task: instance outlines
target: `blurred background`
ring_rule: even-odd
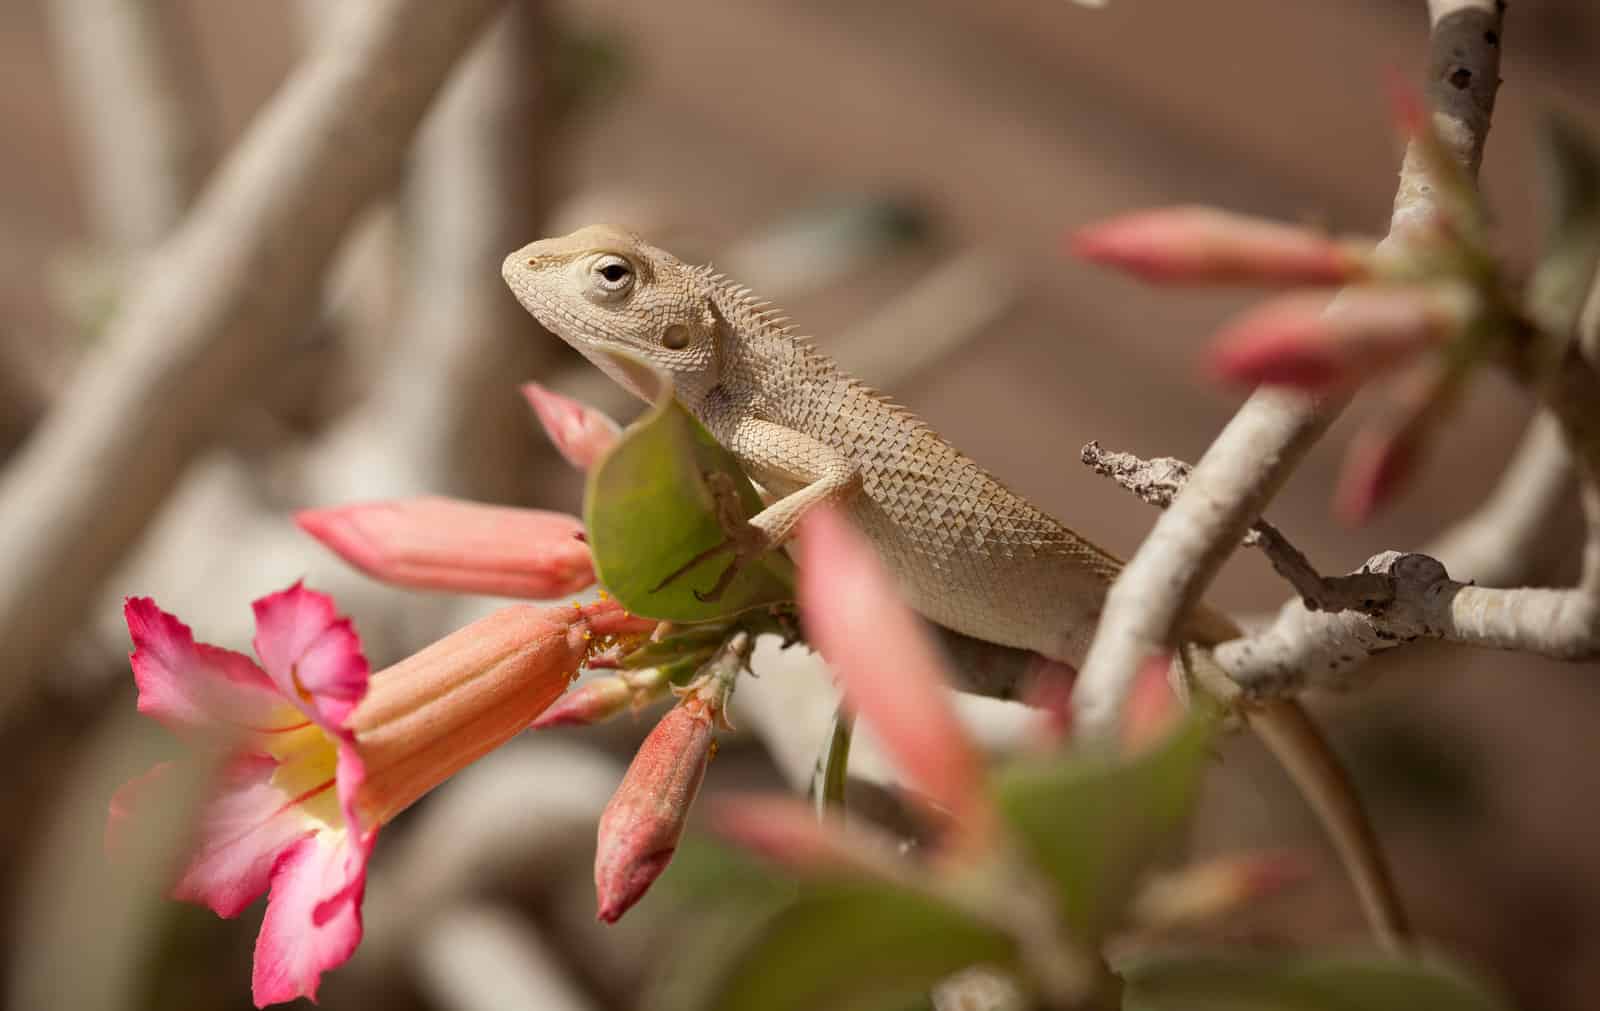
[[[119,309],[154,282],[160,249],[216,167],[343,9],[369,0],[5,0],[0,14],[0,469],[0,535],[1,637],[34,635],[34,647],[4,654],[0,754],[11,774],[0,798],[0,972],[15,1008],[91,1007],[107,923],[93,916],[96,888],[116,886],[98,845],[106,798],[168,746],[135,715],[120,598],[148,593],[208,641],[243,649],[250,639],[249,601],[303,576],[354,615],[375,668],[393,662],[495,605],[383,587],[349,571],[292,525],[297,507],[429,492],[576,511],[582,484],[546,444],[515,386],[533,378],[628,418],[637,409],[523,313],[498,279],[500,257],[523,242],[599,220],[627,224],[688,260],[710,260],[788,310],[822,347],[905,403],[1014,487],[1120,555],[1135,548],[1153,514],[1077,463],[1082,442],[1195,460],[1242,396],[1210,385],[1196,367],[1208,332],[1244,298],[1147,289],[1066,259],[1062,239],[1074,227],[1130,208],[1199,201],[1366,234],[1385,229],[1399,149],[1387,116],[1384,74],[1420,75],[1428,46],[1421,2],[1183,4],[1117,0],[1101,12],[1043,0],[763,0],[640,4],[512,2],[454,73],[395,172],[348,230],[308,303],[240,370],[138,392],[174,465],[108,490],[47,458],[80,367],[111,354]],[[1588,1008],[1600,999],[1599,690],[1592,667],[1416,646],[1381,664],[1365,692],[1316,702],[1367,794],[1422,932],[1495,974],[1526,1008]],[[684,937],[664,888],[611,929],[595,924],[590,868],[595,820],[649,718],[580,733],[519,740],[446,786],[384,831],[367,892],[368,939],[350,964],[324,980],[325,1008],[630,1008],[652,960]],[[1420,549],[1484,499],[1516,445],[1529,407],[1520,391],[1485,376],[1401,505],[1365,530],[1339,529],[1327,507],[1343,444],[1382,396],[1363,398],[1303,467],[1269,514],[1326,571],[1348,571],[1382,548]],[[1503,87],[1482,178],[1510,256],[1524,261],[1537,236],[1532,128],[1552,105],[1600,129],[1600,9],[1579,0],[1524,0],[1508,14]],[[1310,816],[1252,741],[1229,742],[1194,837],[1201,851],[1281,846],[1309,853],[1317,870],[1305,885],[1228,926],[1232,938],[1273,944],[1360,938],[1359,913]],[[146,958],[116,1007],[244,1008],[258,910],[225,924],[203,910],[165,904],[134,932]],[[786,654],[734,701],[736,723],[706,789],[790,782],[805,775],[832,708],[815,666]],[[1222,575],[1213,601],[1242,614],[1268,611],[1288,595],[1259,556],[1240,554]],[[1553,522],[1528,567],[1534,582],[1562,581],[1575,571],[1575,519]],[[26,524],[81,483],[90,501],[40,529],[95,545],[56,566]]]

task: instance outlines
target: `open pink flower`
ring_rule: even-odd
[[[189,628],[146,598],[129,599],[124,610],[135,648],[130,658],[139,691],[139,709],[189,740],[220,737],[234,753],[223,765],[213,794],[199,813],[195,847],[173,890],[174,898],[204,903],[222,917],[234,917],[270,886],[271,895],[256,950],[253,992],[258,1005],[315,995],[321,972],[349,959],[361,937],[360,904],[365,882],[365,864],[379,827],[361,815],[355,802],[366,771],[345,721],[367,690],[370,672],[349,619],[337,617],[331,598],[296,586],[255,602],[258,664],[241,654],[196,642]],[[113,810],[138,810],[137,790],[152,784],[141,778],[120,791]]]
[[[198,815],[193,849],[174,886],[173,897],[206,904],[222,917],[234,917],[270,887],[270,897],[256,948],[253,993],[258,1006],[316,994],[321,973],[347,961],[362,937],[361,907],[367,860],[380,826],[463,766],[519,732],[560,694],[592,650],[606,648],[617,635],[639,635],[654,627],[606,601],[584,607],[510,607],[463,629],[394,666],[371,676],[357,634],[330,598],[297,585],[255,602],[257,663],[241,654],[196,642],[189,628],[146,598],[129,599],[124,610],[135,647],[131,657],[141,709],[189,741],[227,749],[221,771]],[[126,817],[139,817],[141,792],[161,785],[160,769],[125,786],[112,803],[112,830]]]

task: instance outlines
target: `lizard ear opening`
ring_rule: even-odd
[[[662,334],[661,342],[664,347],[670,350],[681,350],[687,347],[691,341],[692,335],[688,326],[681,323],[675,323],[666,327]]]

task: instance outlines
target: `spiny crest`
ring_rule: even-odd
[[[752,290],[731,280],[710,263],[698,268],[704,282],[716,293],[720,306],[736,326],[753,334],[783,338],[809,350],[812,346],[810,339],[796,334],[792,331],[790,319],[768,300],[758,298]]]
[[[709,263],[697,268],[705,283],[719,296],[719,303],[731,322],[749,335],[782,338],[811,355],[831,363],[831,359],[817,348],[810,337],[795,333],[792,328],[792,321],[768,300],[758,299],[750,289],[731,280]],[[843,374],[851,390],[879,403],[913,426],[916,431],[931,431],[923,420],[896,400],[847,374]]]

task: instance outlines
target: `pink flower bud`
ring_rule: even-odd
[[[1419,453],[1418,433],[1408,427],[1379,429],[1365,429],[1356,435],[1346,452],[1340,477],[1334,495],[1334,512],[1340,521],[1352,526],[1363,524],[1398,495],[1415,471]]]
[[[1332,239],[1317,231],[1207,207],[1185,206],[1134,212],[1083,228],[1069,240],[1074,254],[1102,265],[1119,268],[1151,282],[1173,284],[1260,283],[1274,285],[1330,285],[1347,283],[1364,275],[1370,245]]]
[[[1131,753],[1145,749],[1165,736],[1182,718],[1183,709],[1170,684],[1170,673],[1173,656],[1169,653],[1160,653],[1149,658],[1136,676],[1124,708],[1120,737],[1124,750]]]
[[[849,873],[890,878],[898,873],[895,841],[883,832],[859,822],[834,819],[820,821],[810,805],[788,796],[754,794],[742,796],[715,798],[710,815],[712,828],[718,835],[762,857],[796,871],[819,873]]]
[[[981,846],[995,827],[995,815],[984,788],[985,770],[979,750],[956,716],[942,658],[922,623],[899,598],[898,589],[869,544],[835,509],[817,508],[807,515],[801,529],[799,599],[810,639],[833,668],[847,703],[861,715],[911,784],[951,813],[964,841]]]
[[[1280,891],[1304,878],[1308,872],[1305,861],[1293,853],[1260,853],[1223,857],[1150,878],[1134,901],[1131,918],[1147,929],[1169,929],[1205,923]]]
[[[351,564],[381,581],[410,587],[534,599],[558,598],[583,590],[595,582],[592,559],[578,518],[555,512],[486,505],[442,497],[425,497],[300,511],[296,523]]]
[[[1269,300],[1228,325],[1216,338],[1211,354],[1211,368],[1218,376],[1233,381],[1291,386],[1316,391],[1347,389],[1399,365],[1459,333],[1472,310],[1472,296],[1463,291],[1435,286],[1349,289],[1331,305],[1323,294],[1297,293]]]
[[[693,694],[665,714],[639,748],[622,781],[600,817],[594,873],[600,921],[613,923],[640,899],[670,861],[684,828],[687,815],[701,784],[713,749],[715,714],[705,700]]]
[[[554,392],[536,383],[527,383],[521,388],[524,396],[535,411],[553,445],[569,463],[579,470],[589,470],[618,439],[621,427],[603,413],[578,401]]]
[[[586,726],[606,720],[627,708],[633,699],[633,690],[623,678],[612,676],[592,679],[566,694],[531,723],[529,729],[537,730],[563,726]]]

